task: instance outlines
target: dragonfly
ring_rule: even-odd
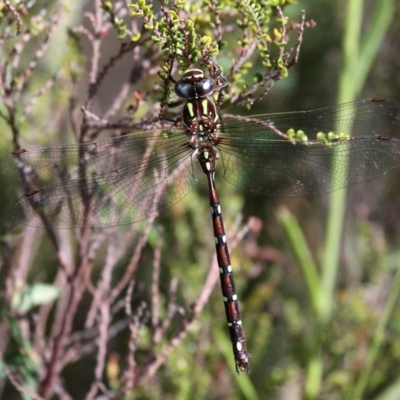
[[[179,123],[139,131],[89,143],[48,147],[20,148],[0,160],[0,173],[10,184],[21,183],[22,190],[10,213],[18,222],[35,227],[77,228],[102,228],[133,223],[159,214],[179,201],[196,186],[198,166],[207,179],[211,214],[221,287],[237,373],[250,371],[249,357],[223,220],[221,206],[215,182],[216,172],[220,170],[224,179],[239,188],[268,196],[305,196],[331,192],[350,185],[378,177],[400,166],[400,103],[394,100],[379,98],[351,102],[313,110],[248,116],[221,114],[219,97],[228,85],[219,68],[207,75],[202,69],[192,68],[183,73],[177,81],[170,76],[166,79],[173,83],[181,108]]]

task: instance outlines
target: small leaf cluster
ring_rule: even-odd
[[[140,0],[135,4],[129,5],[133,17],[139,17],[143,19],[143,26],[144,30],[150,33],[152,42],[164,52],[175,55],[180,61],[184,70],[192,64],[197,62],[200,58],[213,57],[218,53],[218,47],[213,41],[211,36],[199,34],[197,29],[200,21],[200,15],[191,14],[193,5],[189,7],[183,1],[179,0],[174,1],[172,5],[168,6],[166,1],[161,4],[161,10],[159,14],[155,14],[152,2],[146,2],[146,0]]]
[[[102,1],[101,3],[101,7],[109,16],[109,21],[116,31],[118,39],[123,40],[129,35],[133,36],[132,35],[127,26],[125,20],[115,14],[115,9],[113,3],[110,1]]]
[[[224,0],[205,0],[194,4],[180,0],[161,2],[160,11],[156,11],[154,4],[147,0],[139,0],[135,3],[128,6],[134,19],[141,18],[143,23],[140,35],[149,44],[155,45],[163,52],[174,56],[183,70],[192,66],[200,60],[207,65],[213,64],[210,60],[215,59],[219,52],[223,49],[225,59],[233,60],[228,64],[229,70],[225,73],[230,85],[226,98],[234,105],[250,105],[259,100],[268,92],[274,82],[288,75],[288,71],[296,62],[300,46],[296,47],[293,57],[288,43],[290,34],[294,31],[298,31],[300,37],[306,25],[304,19],[300,23],[290,24],[281,7],[288,5],[291,1],[283,0],[242,0],[238,1]],[[166,73],[170,69],[168,64],[161,68]]]

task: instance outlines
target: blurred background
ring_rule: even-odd
[[[155,220],[96,233],[83,247],[81,233],[74,230],[56,231],[56,240],[45,230],[18,226],[8,217],[18,189],[3,173],[0,194],[0,282],[3,297],[0,348],[2,354],[1,399],[22,399],[16,388],[23,388],[24,398],[55,398],[222,399],[400,399],[400,313],[398,271],[400,259],[399,200],[400,169],[385,176],[350,187],[347,191],[304,198],[269,198],[242,191],[221,179],[217,179],[227,232],[231,239],[231,255],[252,369],[250,375],[236,375],[217,275],[209,281],[215,253],[206,182],[200,178],[195,190]],[[249,111],[254,114],[315,109],[347,101],[377,97],[400,99],[399,2],[300,0],[294,4],[285,4],[282,11],[290,20],[300,22],[302,9],[306,11],[306,20],[314,20],[317,26],[305,30],[298,64],[289,70],[289,76],[276,82],[266,97]],[[11,153],[16,134],[23,147],[77,143],[82,119],[80,109],[86,103],[94,58],[98,57],[100,66],[120,51],[120,43],[112,27],[102,33],[101,25],[85,13],[106,8],[106,2],[69,2],[68,7],[55,1],[45,8],[39,0],[20,21],[30,25],[31,38],[2,39],[2,88],[1,115],[9,115],[10,106],[5,88],[14,76],[5,66],[13,48],[22,49],[19,71],[29,70],[40,49],[40,10],[57,19],[57,27],[48,34],[48,46],[14,103],[23,105],[15,111],[16,121],[1,118],[0,156]],[[163,62],[161,52],[156,62],[138,49],[122,55],[101,83],[89,109],[99,116],[116,117],[115,103],[123,110],[143,93],[150,93],[134,114],[139,120],[160,98],[161,86],[152,94],[151,89],[162,84],[153,65]],[[77,266],[82,252],[90,259],[91,270],[76,288],[82,291],[66,336],[53,388],[46,390],[43,380],[49,376],[48,369],[68,295],[63,265]],[[104,323],[101,304],[131,266],[136,253],[130,306],[126,304],[128,286],[108,305],[109,321]],[[238,35],[235,31],[226,33],[227,49],[222,49],[215,60],[227,71],[233,59],[231,51]],[[112,248],[119,255],[108,280],[108,290],[99,291]],[[102,44],[97,54],[88,38],[91,24],[95,25]],[[199,314],[189,318],[201,293],[207,297]],[[128,81],[130,93],[120,105],[117,100]],[[249,76],[263,70],[255,57]],[[10,22],[11,17],[3,7],[3,26]],[[101,333],[102,320],[108,333]],[[295,32],[291,38],[294,46],[297,37]],[[114,1],[114,10],[123,5]],[[24,295],[28,304],[21,307]],[[146,70],[150,78],[141,78]],[[124,20],[131,21],[127,11]]]

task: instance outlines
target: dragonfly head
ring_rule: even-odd
[[[203,71],[199,69],[190,69],[185,72],[180,80],[176,83],[175,88],[175,92],[177,96],[186,100],[191,100],[206,97],[210,95],[214,92],[214,80],[210,77],[205,77]]]

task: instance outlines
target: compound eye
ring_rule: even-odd
[[[192,83],[187,83],[182,81],[178,81],[175,86],[175,94],[181,98],[189,100],[194,98],[196,95],[195,89]]]
[[[198,97],[205,97],[213,93],[214,87],[214,82],[212,78],[211,77],[207,77],[200,80],[200,81],[195,84],[196,90]]]

